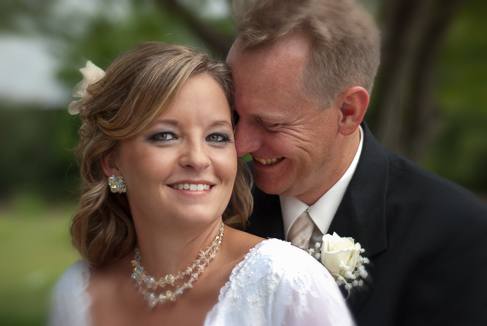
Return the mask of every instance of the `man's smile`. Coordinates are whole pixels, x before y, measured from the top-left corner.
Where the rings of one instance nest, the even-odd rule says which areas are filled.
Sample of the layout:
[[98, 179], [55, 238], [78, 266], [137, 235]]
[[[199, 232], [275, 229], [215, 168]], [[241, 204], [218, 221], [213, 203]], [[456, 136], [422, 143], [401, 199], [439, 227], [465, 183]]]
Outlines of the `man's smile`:
[[269, 165], [273, 165], [278, 162], [282, 160], [284, 158], [282, 157], [278, 158], [266, 159], [261, 159], [253, 157], [253, 159], [264, 165], [271, 166]]

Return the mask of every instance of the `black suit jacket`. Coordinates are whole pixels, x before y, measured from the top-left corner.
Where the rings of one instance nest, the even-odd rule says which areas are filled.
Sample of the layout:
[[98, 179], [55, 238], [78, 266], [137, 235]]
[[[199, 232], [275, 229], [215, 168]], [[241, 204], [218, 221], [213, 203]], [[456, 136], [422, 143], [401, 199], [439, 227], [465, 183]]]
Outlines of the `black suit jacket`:
[[[357, 168], [329, 229], [329, 233], [337, 232], [341, 236], [353, 237], [366, 250], [363, 255], [372, 261], [366, 267], [369, 273], [366, 284], [358, 290], [353, 290], [347, 302], [359, 325], [487, 325], [487, 205], [459, 186], [427, 171], [398, 155], [381, 147], [371, 134], [367, 126], [363, 123], [364, 135], [363, 150]], [[254, 187], [254, 211], [249, 220], [247, 232], [263, 237], [284, 238], [284, 230], [279, 199], [278, 195], [268, 195]]]

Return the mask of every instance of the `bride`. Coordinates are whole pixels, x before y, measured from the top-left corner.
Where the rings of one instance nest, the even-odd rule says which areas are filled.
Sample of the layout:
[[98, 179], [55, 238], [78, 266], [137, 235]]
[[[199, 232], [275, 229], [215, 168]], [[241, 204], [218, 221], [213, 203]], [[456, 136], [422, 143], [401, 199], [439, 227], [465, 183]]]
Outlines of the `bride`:
[[71, 226], [72, 242], [83, 258], [68, 269], [55, 286], [50, 325], [353, 325], [349, 312], [333, 279], [325, 268], [303, 251], [279, 240], [265, 240], [237, 230], [244, 227], [252, 205], [245, 165], [237, 159], [233, 135], [236, 120], [231, 110], [232, 96], [231, 76], [226, 64], [213, 62], [207, 55], [198, 53], [186, 47], [146, 42], [123, 54], [104, 72], [90, 62], [81, 70], [85, 78], [77, 90], [81, 100], [70, 105], [70, 113], [80, 113], [82, 125], [79, 131], [80, 141], [75, 151], [79, 154], [83, 193]]

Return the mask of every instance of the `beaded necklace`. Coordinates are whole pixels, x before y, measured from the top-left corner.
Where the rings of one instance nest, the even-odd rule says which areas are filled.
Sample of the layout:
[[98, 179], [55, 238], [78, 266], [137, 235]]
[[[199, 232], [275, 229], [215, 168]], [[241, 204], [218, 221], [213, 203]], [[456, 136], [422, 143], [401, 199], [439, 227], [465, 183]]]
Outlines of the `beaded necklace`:
[[[205, 251], [201, 250], [197, 259], [193, 261], [192, 265], [183, 271], [179, 271], [175, 276], [169, 274], [164, 277], [161, 277], [158, 281], [153, 277], [147, 274], [144, 269], [140, 264], [141, 258], [140, 252], [138, 246], [135, 250], [135, 256], [131, 263], [134, 268], [131, 278], [135, 280], [135, 285], [138, 289], [138, 292], [144, 295], [144, 297], [148, 302], [150, 307], [154, 307], [158, 303], [163, 303], [167, 301], [176, 301], [177, 297], [182, 294], [184, 290], [193, 287], [192, 283], [196, 281], [201, 273], [202, 273], [211, 260], [215, 258], [217, 253], [221, 247], [221, 243], [224, 231], [224, 225], [222, 222], [219, 232], [215, 238]], [[153, 292], [150, 292], [150, 289], [155, 290], [159, 287], [163, 288], [167, 285], [177, 289], [173, 292], [169, 290], [164, 293], [157, 295]], [[186, 276], [190, 276], [189, 280], [182, 285], [177, 287], [175, 283], [176, 281], [185, 277]]]

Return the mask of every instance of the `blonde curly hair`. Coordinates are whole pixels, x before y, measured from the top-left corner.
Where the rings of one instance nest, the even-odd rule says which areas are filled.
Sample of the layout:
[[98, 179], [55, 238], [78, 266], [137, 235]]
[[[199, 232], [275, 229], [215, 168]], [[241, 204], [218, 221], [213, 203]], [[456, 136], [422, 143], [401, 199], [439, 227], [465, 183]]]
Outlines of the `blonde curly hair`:
[[[230, 71], [226, 64], [213, 61], [208, 54], [199, 53], [189, 47], [156, 43], [143, 43], [118, 57], [108, 68], [105, 77], [86, 88], [91, 97], [84, 103], [80, 110], [82, 125], [79, 130], [80, 140], [75, 152], [79, 159], [80, 171], [82, 182], [82, 193], [77, 211], [72, 220], [70, 231], [73, 244], [90, 267], [99, 267], [122, 257], [132, 250], [137, 244], [137, 237], [126, 195], [113, 194], [109, 191], [106, 178], [100, 162], [102, 155], [118, 149], [121, 140], [137, 135], [168, 109], [186, 81], [192, 76], [198, 74], [208, 74], [221, 86], [231, 107], [233, 107], [233, 87]], [[230, 201], [223, 215], [224, 222], [238, 228], [244, 228], [247, 218], [251, 212], [253, 203], [250, 191], [251, 178], [245, 163], [239, 160], [236, 179]], [[235, 125], [235, 116], [232, 112], [232, 124]]]

